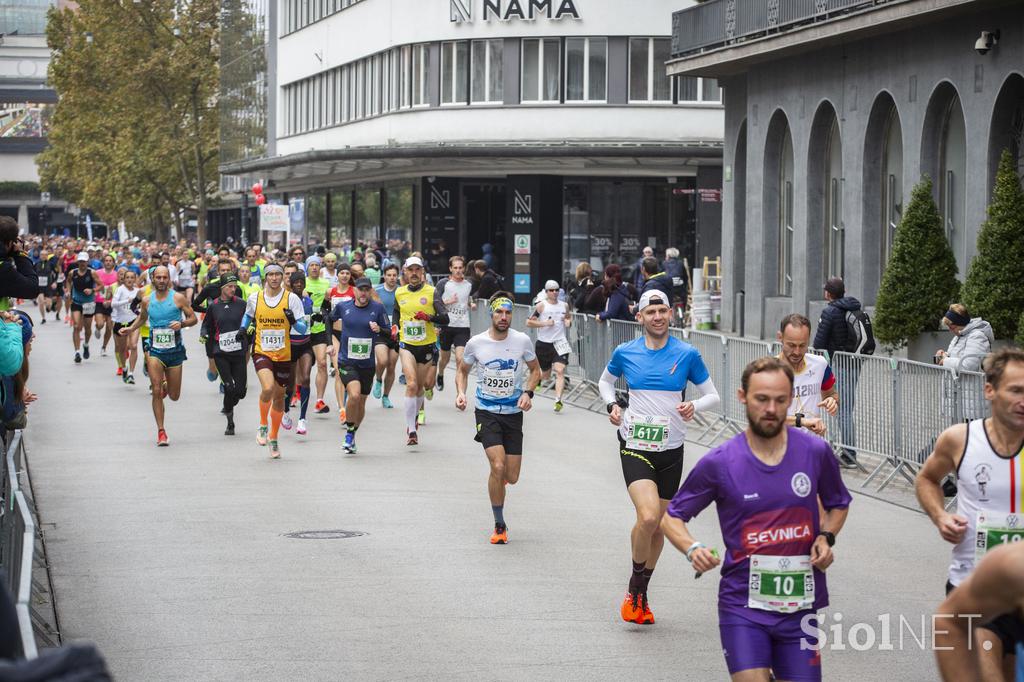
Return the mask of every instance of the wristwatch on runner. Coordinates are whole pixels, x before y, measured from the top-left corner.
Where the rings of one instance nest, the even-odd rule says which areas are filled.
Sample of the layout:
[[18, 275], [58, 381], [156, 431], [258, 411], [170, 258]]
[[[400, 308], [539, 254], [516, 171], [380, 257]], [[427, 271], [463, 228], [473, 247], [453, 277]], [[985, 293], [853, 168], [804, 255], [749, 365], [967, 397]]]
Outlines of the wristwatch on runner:
[[836, 541], [835, 534], [831, 532], [827, 531], [819, 531], [818, 535], [825, 537], [829, 547], [833, 547]]
[[525, 390], [522, 392], [529, 396], [531, 400], [534, 398], [534, 391], [532, 390]]
[[799, 412], [794, 415], [795, 419], [795, 428], [802, 428], [802, 420], [805, 415]]
[[606, 406], [606, 410], [610, 415], [613, 409], [617, 404], [617, 402], [608, 402]]

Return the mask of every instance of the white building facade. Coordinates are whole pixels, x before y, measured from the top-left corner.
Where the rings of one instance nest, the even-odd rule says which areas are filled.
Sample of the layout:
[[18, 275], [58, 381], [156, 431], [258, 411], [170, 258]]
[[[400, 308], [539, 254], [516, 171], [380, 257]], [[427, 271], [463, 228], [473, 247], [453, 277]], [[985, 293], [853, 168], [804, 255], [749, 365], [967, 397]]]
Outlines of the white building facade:
[[[670, 79], [666, 72], [674, 0], [627, 3], [597, 0], [279, 0], [266, 6], [266, 144], [255, 153], [223, 157], [222, 171], [245, 184], [258, 178], [267, 182], [269, 196], [293, 204], [293, 240], [327, 242], [333, 247], [378, 240], [398, 252], [421, 249], [435, 271], [445, 270], [451, 254], [478, 258], [489, 243], [498, 270], [528, 291], [540, 285], [528, 277], [561, 279], [579, 263], [633, 265], [644, 246], [677, 247], [691, 263], [720, 252], [720, 204], [723, 115], [717, 81], [697, 78]], [[530, 254], [514, 247], [530, 241]]]

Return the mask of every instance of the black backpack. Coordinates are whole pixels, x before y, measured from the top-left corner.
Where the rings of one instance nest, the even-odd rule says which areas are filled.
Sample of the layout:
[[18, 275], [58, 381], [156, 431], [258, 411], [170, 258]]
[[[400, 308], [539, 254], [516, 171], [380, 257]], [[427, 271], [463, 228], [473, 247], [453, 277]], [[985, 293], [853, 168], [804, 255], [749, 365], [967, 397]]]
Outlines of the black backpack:
[[844, 319], [847, 327], [847, 343], [844, 349], [846, 352], [867, 355], [873, 355], [876, 346], [870, 318], [863, 310], [859, 309], [855, 311], [847, 311]]

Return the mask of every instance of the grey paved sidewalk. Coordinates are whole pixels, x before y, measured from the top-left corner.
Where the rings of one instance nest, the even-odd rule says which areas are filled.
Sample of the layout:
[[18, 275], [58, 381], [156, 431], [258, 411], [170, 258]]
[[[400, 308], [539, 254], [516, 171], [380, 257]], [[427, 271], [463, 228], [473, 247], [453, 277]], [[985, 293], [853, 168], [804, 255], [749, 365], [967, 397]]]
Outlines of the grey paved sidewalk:
[[[114, 375], [114, 360], [97, 356], [76, 367], [66, 325], [38, 326], [30, 386], [41, 398], [31, 409], [27, 442], [39, 509], [46, 535], [64, 636], [97, 642], [119, 680], [556, 679], [727, 679], [717, 634], [716, 575], [697, 580], [683, 557], [668, 550], [652, 580], [651, 599], [658, 623], [647, 627], [625, 625], [617, 613], [629, 573], [628, 534], [632, 520], [611, 428], [602, 416], [571, 408], [556, 416], [545, 399], [528, 415], [523, 475], [506, 505], [512, 543], [498, 548], [486, 543], [491, 527], [484, 456], [472, 437], [472, 417], [454, 410], [452, 387], [430, 402], [419, 448], [405, 448], [399, 385], [393, 412], [371, 402], [355, 456], [342, 455], [336, 413], [312, 417], [309, 436], [283, 435], [283, 461], [270, 461], [254, 439], [258, 403], [252, 394], [238, 410], [239, 436], [224, 438], [216, 386], [204, 380], [205, 357], [190, 332], [183, 399], [167, 409], [171, 448], [157, 449], [146, 384], [126, 387]], [[837, 562], [829, 572], [833, 607], [845, 625], [867, 621], [880, 635], [879, 614], [892, 614], [893, 651], [828, 651], [823, 655], [826, 680], [930, 680], [936, 677], [931, 653], [922, 651], [905, 625], [902, 652], [899, 645], [900, 614], [919, 635], [922, 619], [941, 599], [948, 551], [923, 515], [856, 495], [849, 522], [837, 545]], [[284, 533], [329, 529], [364, 531], [366, 536], [340, 540], [291, 540]], [[715, 514], [708, 511], [693, 523], [702, 538], [721, 545]]]

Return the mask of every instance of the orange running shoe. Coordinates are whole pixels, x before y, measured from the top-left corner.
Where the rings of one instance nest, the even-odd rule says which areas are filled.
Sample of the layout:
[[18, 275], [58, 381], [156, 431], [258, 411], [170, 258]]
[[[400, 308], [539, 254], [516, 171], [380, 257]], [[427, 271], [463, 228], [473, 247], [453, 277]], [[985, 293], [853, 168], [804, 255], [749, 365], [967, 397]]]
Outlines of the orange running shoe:
[[340, 423], [343, 425], [347, 422], [347, 413], [345, 407], [341, 406], [339, 409], [338, 414]]
[[627, 622], [642, 623], [643, 611], [640, 600], [640, 595], [627, 592], [621, 607], [621, 615], [623, 620]]
[[116, 372], [116, 376], [122, 376], [124, 372], [123, 368], [119, 367], [118, 367]]
[[508, 544], [508, 537], [507, 526], [500, 524], [495, 524], [495, 528], [490, 540], [490, 544]]
[[640, 602], [642, 605], [642, 610], [640, 614], [640, 618], [635, 622], [642, 624], [654, 624], [655, 620], [652, 612], [650, 608], [646, 593], [640, 594]]
[[169, 445], [168, 437], [164, 429], [158, 429], [158, 435], [157, 446], [161, 447], [165, 447]]

